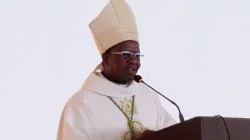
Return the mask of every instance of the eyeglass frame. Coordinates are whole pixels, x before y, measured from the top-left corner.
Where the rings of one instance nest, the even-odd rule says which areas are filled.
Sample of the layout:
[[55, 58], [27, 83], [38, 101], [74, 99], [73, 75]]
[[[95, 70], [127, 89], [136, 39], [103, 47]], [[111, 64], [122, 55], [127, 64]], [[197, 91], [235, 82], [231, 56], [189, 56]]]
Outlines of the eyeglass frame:
[[[146, 55], [142, 55], [139, 53], [135, 53], [128, 51], [122, 51], [120, 52], [110, 52], [107, 54], [115, 54], [123, 56], [122, 54], [124, 53], [128, 53], [131, 54], [131, 57], [128, 58], [132, 58], [134, 55], [136, 59], [137, 58], [143, 57]], [[138, 56], [140, 57], [137, 57]]]

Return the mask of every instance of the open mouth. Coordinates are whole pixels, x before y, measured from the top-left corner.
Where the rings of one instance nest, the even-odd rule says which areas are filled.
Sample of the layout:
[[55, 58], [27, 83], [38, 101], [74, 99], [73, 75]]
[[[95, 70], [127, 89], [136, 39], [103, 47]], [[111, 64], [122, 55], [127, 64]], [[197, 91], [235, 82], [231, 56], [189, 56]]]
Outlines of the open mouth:
[[127, 69], [129, 74], [134, 75], [136, 74], [136, 69], [135, 68], [131, 68], [131, 67]]

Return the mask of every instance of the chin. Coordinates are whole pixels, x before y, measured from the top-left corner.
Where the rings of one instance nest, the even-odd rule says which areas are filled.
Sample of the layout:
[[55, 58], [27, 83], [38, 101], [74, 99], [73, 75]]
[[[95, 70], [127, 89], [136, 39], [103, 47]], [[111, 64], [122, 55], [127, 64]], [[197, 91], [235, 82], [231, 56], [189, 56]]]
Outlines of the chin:
[[125, 81], [130, 82], [134, 80], [134, 75], [128, 75], [125, 77], [124, 78]]

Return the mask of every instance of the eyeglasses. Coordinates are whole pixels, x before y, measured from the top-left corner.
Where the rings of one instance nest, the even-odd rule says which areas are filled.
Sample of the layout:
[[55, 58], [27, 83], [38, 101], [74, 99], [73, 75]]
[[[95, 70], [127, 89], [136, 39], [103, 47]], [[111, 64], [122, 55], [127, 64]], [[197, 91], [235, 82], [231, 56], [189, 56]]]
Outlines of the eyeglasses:
[[122, 56], [126, 58], [133, 58], [131, 57], [135, 56], [135, 58], [139, 58], [145, 55], [141, 55], [140, 53], [133, 53], [129, 51], [123, 51], [121, 52], [111, 52], [108, 54], [117, 54]]

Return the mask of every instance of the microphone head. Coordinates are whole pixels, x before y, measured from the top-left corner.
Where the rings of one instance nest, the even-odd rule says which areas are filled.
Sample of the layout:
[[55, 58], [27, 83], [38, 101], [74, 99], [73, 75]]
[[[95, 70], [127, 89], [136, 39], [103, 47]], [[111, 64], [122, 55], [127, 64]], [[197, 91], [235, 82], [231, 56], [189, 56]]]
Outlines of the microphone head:
[[135, 74], [134, 79], [137, 83], [141, 83], [142, 81], [142, 77], [140, 75], [136, 75]]

